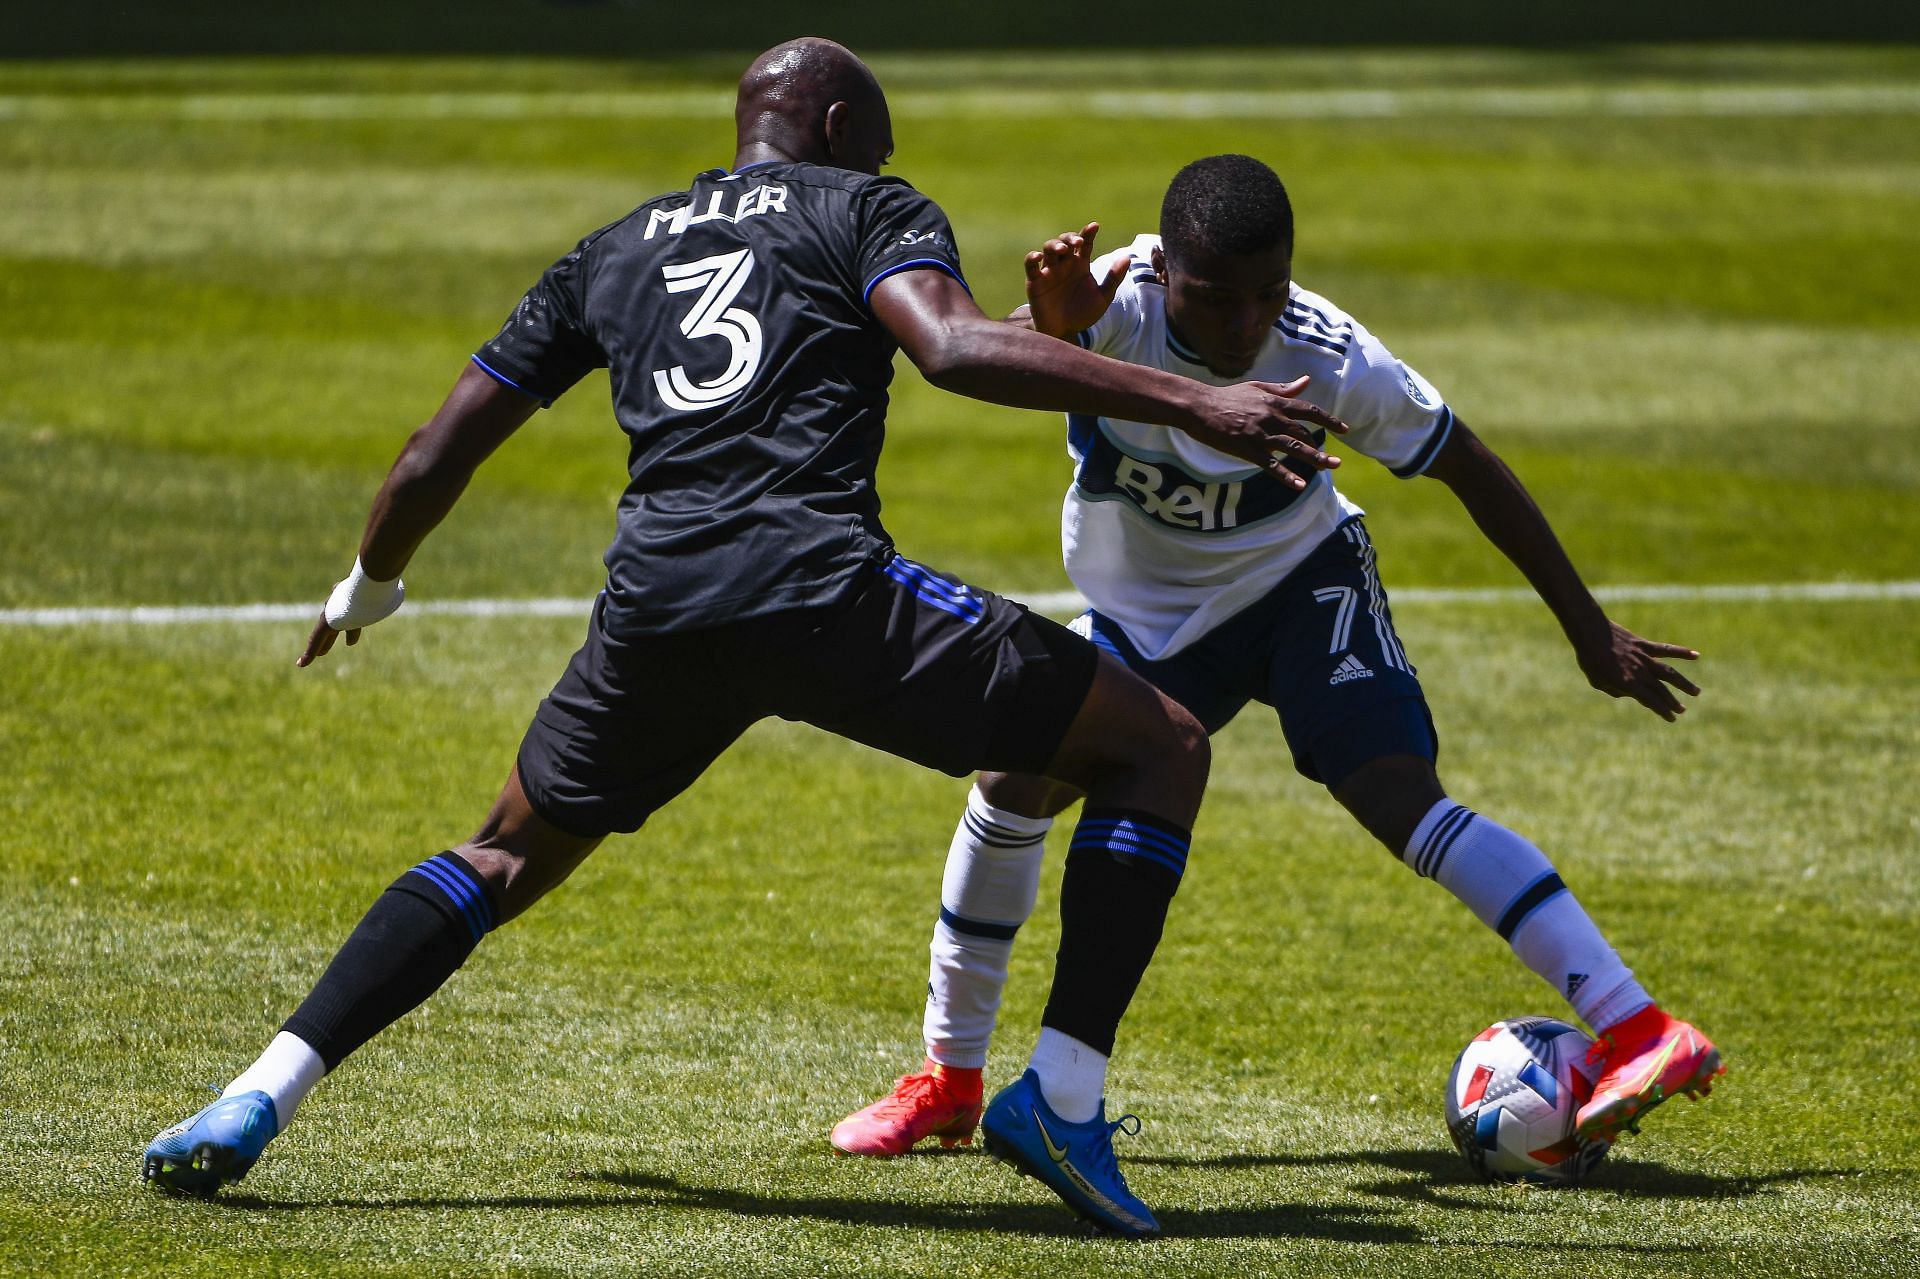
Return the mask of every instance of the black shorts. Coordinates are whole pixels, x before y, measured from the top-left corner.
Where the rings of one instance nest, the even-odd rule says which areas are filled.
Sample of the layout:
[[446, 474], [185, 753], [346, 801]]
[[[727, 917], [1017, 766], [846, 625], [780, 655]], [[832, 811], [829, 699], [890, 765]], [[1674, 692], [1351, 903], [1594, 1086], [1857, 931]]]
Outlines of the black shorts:
[[521, 785], [538, 814], [563, 830], [586, 836], [639, 829], [649, 815], [693, 782], [748, 726], [769, 715], [804, 722], [958, 777], [979, 770], [1043, 773], [1090, 690], [1099, 654], [1094, 645], [1017, 604], [897, 558], [867, 568], [849, 597], [828, 607], [792, 611], [695, 631], [629, 636], [611, 634], [597, 601], [586, 641], [534, 716], [517, 756]]

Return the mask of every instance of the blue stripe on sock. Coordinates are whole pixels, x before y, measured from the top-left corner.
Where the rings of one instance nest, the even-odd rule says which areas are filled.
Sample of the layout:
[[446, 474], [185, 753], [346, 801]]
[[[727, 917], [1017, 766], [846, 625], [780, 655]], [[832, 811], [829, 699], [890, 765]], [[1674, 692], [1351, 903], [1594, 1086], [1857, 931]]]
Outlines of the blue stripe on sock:
[[450, 852], [443, 852], [432, 859], [464, 880], [473, 889], [475, 902], [480, 914], [482, 924], [486, 931], [491, 931], [498, 923], [497, 914], [492, 897], [478, 872], [462, 859]]
[[1190, 837], [1184, 832], [1141, 817], [1129, 816], [1114, 818], [1086, 814], [1077, 826], [1070, 847], [1070, 851], [1105, 852], [1111, 855], [1151, 862], [1171, 871], [1177, 878], [1183, 876], [1190, 848]]
[[1185, 860], [1177, 860], [1161, 853], [1143, 848], [1129, 849], [1103, 844], [1086, 845], [1084, 850], [1103, 852], [1115, 857], [1136, 859], [1160, 865], [1169, 871], [1178, 879], [1184, 876]]
[[417, 866], [411, 871], [434, 885], [455, 906], [477, 943], [484, 935], [485, 930], [482, 920], [471, 901], [461, 893], [463, 887], [446, 868], [430, 861]]
[[1118, 821], [1084, 820], [1077, 826], [1073, 840], [1073, 847], [1084, 846], [1087, 842], [1110, 843], [1116, 840], [1130, 840], [1156, 849], [1184, 861], [1189, 851], [1189, 842], [1169, 833], [1140, 826], [1128, 819]]
[[1535, 880], [1512, 901], [1500, 917], [1496, 930], [1501, 938], [1509, 941], [1530, 914], [1552, 898], [1567, 890], [1560, 876], [1553, 872], [1548, 872]]
[[1113, 852], [1137, 853], [1166, 859], [1183, 867], [1187, 857], [1187, 850], [1170, 848], [1156, 841], [1136, 838], [1132, 832], [1117, 831], [1107, 837], [1103, 846]]
[[459, 911], [477, 943], [487, 931], [484, 899], [478, 888], [445, 864], [440, 857], [436, 857], [414, 867], [411, 872], [419, 875], [440, 890]]
[[940, 922], [957, 933], [985, 939], [1009, 941], [1014, 939], [1021, 925], [1015, 924], [998, 924], [970, 919], [956, 914], [943, 905], [939, 915]]

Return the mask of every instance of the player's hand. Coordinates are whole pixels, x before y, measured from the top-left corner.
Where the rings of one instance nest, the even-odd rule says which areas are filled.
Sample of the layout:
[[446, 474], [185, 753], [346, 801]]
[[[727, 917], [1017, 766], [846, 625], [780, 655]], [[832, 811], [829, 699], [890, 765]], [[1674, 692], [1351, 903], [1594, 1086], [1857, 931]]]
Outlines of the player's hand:
[[1026, 291], [1032, 322], [1036, 331], [1063, 338], [1091, 327], [1106, 313], [1133, 259], [1129, 253], [1116, 259], [1100, 282], [1094, 280], [1091, 270], [1099, 224], [1091, 221], [1079, 233], [1066, 233], [1049, 240], [1039, 249], [1025, 255]]
[[383, 581], [370, 578], [357, 558], [351, 573], [335, 586], [321, 612], [319, 620], [295, 666], [303, 668], [331, 650], [338, 635], [345, 633], [349, 647], [357, 643], [362, 629], [386, 618], [399, 609], [405, 598], [405, 586], [400, 578]]
[[1687, 709], [1674, 692], [1675, 688], [1691, 696], [1698, 696], [1701, 690], [1690, 679], [1668, 663], [1668, 659], [1695, 660], [1700, 654], [1691, 648], [1644, 639], [1616, 623], [1608, 621], [1609, 633], [1601, 640], [1578, 650], [1580, 665], [1594, 688], [1615, 698], [1630, 697], [1671, 723]]
[[358, 642], [362, 627], [340, 632], [328, 625], [323, 611], [310, 637], [302, 654], [296, 661], [296, 667], [303, 668], [330, 651], [341, 634], [345, 633], [347, 646], [352, 646]]
[[1252, 381], [1216, 389], [1198, 425], [1187, 428], [1190, 435], [1211, 447], [1253, 463], [1295, 490], [1303, 490], [1310, 481], [1288, 468], [1288, 461], [1298, 461], [1320, 470], [1338, 468], [1341, 458], [1325, 453], [1312, 438], [1320, 429], [1339, 434], [1348, 432], [1348, 424], [1314, 403], [1297, 398], [1310, 381], [1304, 376], [1284, 384]]

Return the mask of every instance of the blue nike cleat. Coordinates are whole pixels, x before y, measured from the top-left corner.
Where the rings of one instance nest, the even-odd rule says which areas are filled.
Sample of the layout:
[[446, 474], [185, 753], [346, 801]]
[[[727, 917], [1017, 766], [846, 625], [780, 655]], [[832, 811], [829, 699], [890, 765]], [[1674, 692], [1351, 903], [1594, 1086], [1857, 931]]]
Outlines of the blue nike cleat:
[[1108, 1232], [1131, 1238], [1148, 1238], [1160, 1235], [1160, 1225], [1145, 1204], [1131, 1194], [1118, 1168], [1110, 1137], [1116, 1129], [1137, 1135], [1141, 1122], [1131, 1114], [1109, 1124], [1103, 1108], [1095, 1120], [1073, 1124], [1060, 1118], [1044, 1101], [1036, 1074], [1030, 1069], [1019, 1080], [1000, 1091], [986, 1107], [981, 1123], [987, 1153], [1047, 1185], [1077, 1214]]
[[252, 1091], [217, 1100], [187, 1119], [161, 1132], [146, 1149], [142, 1178], [167, 1189], [210, 1198], [223, 1182], [238, 1182], [254, 1164], [269, 1141], [279, 1133], [275, 1104], [265, 1092]]

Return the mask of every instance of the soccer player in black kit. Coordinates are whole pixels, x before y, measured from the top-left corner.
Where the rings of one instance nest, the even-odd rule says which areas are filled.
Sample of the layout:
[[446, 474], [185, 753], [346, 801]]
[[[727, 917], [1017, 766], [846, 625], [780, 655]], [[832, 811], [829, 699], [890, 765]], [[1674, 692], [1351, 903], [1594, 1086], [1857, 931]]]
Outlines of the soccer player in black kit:
[[244, 1175], [319, 1078], [442, 985], [485, 936], [559, 884], [609, 833], [635, 831], [761, 717], [799, 719], [959, 777], [984, 769], [1058, 777], [1088, 794], [1062, 884], [1062, 940], [1023, 1115], [1035, 1131], [1003, 1134], [995, 1152], [1040, 1177], [1079, 1213], [1120, 1234], [1155, 1234], [1158, 1225], [1119, 1176], [1107, 1123], [1065, 1124], [1047, 1100], [1101, 1094], [1116, 1027], [1152, 954], [1183, 866], [1209, 763], [1205, 733], [1188, 713], [1062, 626], [899, 556], [879, 522], [874, 482], [894, 353], [902, 348], [931, 383], [967, 396], [1035, 409], [1105, 414], [1178, 427], [1303, 486], [1285, 460], [1334, 465], [1309, 437], [1340, 422], [1294, 396], [1300, 384], [1218, 387], [1105, 358], [986, 317], [970, 299], [946, 215], [903, 181], [878, 176], [893, 147], [885, 97], [865, 64], [829, 40], [784, 43], [756, 60], [739, 85], [736, 161], [590, 235], [542, 276], [404, 449], [374, 501], [352, 574], [335, 588], [299, 662], [303, 667], [400, 606], [402, 569], [487, 456], [525, 421], [597, 366], [610, 369], [614, 415], [630, 440], [629, 478], [586, 640], [534, 717], [500, 797], [474, 837], [409, 869], [379, 897], [269, 1048], [210, 1106], [160, 1134], [145, 1153], [147, 1179], [201, 1195]]

